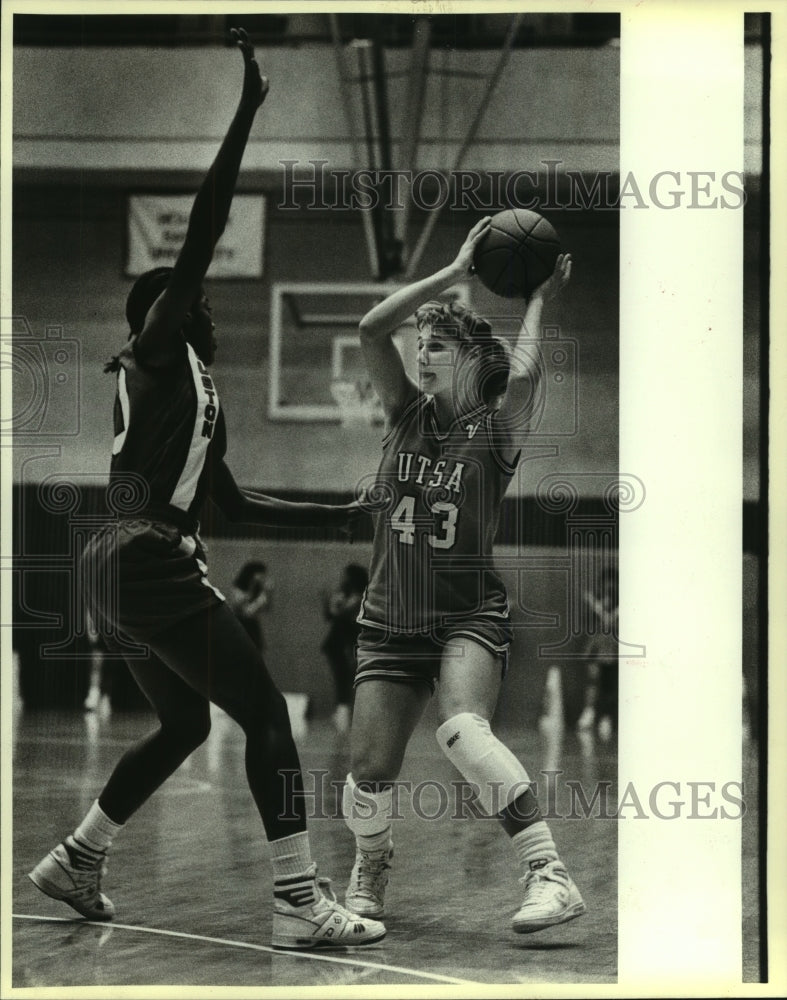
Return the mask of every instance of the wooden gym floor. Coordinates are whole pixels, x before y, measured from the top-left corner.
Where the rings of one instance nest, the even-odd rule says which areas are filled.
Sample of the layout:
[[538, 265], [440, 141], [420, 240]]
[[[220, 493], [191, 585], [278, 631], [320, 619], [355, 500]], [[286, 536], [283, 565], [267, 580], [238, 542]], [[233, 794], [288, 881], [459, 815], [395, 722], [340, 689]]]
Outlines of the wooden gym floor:
[[[554, 836], [585, 898], [589, 911], [582, 918], [534, 935], [514, 935], [508, 925], [521, 895], [511, 849], [495, 821], [450, 819], [436, 785], [424, 785], [419, 793], [422, 813], [439, 814], [431, 821], [413, 815], [409, 798], [402, 797], [404, 819], [395, 830], [396, 858], [387, 900], [387, 938], [372, 948], [311, 955], [271, 951], [271, 882], [266, 843], [244, 779], [242, 734], [222, 713], [215, 712], [209, 740], [138, 813], [115, 841], [104, 886], [117, 908], [116, 921], [104, 925], [85, 922], [66, 906], [41, 895], [23, 875], [76, 824], [100, 789], [119, 754], [154, 722], [146, 713], [17, 712], [14, 729], [13, 986], [26, 987], [114, 985], [264, 987], [552, 983], [615, 983], [617, 952], [617, 823], [593, 813], [589, 819], [552, 820]], [[353, 844], [338, 812], [331, 781], [340, 782], [348, 768], [348, 742], [325, 720], [315, 720], [297, 737], [304, 769], [321, 773], [324, 818], [310, 821], [312, 848], [322, 874], [331, 875], [340, 900], [353, 859]], [[531, 773], [545, 782], [541, 771], [561, 771], [554, 810], [564, 816], [570, 809], [564, 779], [579, 779], [589, 794], [596, 781], [611, 781], [610, 802], [616, 803], [616, 743], [544, 729], [528, 733], [500, 732]], [[416, 784], [430, 778], [448, 787], [456, 775], [436, 747], [431, 707], [412, 739], [402, 778]], [[756, 979], [756, 887], [743, 902], [750, 919], [743, 967]], [[752, 820], [744, 831], [744, 866], [757, 868]]]

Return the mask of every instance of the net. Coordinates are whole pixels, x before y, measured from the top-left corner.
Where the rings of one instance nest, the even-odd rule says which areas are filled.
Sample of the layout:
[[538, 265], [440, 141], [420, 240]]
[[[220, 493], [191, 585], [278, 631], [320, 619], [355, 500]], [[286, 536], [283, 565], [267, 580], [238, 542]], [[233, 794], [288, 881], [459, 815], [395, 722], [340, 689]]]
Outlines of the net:
[[385, 421], [382, 405], [369, 379], [359, 378], [354, 379], [334, 378], [330, 386], [331, 395], [339, 409], [342, 427], [365, 425], [379, 426]]

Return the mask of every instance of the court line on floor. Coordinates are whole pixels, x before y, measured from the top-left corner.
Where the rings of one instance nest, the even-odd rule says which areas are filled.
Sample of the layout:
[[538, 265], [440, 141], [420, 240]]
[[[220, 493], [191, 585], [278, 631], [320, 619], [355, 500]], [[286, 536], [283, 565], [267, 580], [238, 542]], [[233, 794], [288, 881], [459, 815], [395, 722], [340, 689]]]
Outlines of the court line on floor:
[[37, 746], [44, 745], [54, 745], [84, 747], [90, 746], [127, 747], [132, 746], [141, 738], [137, 735], [132, 735], [128, 737], [101, 737], [93, 741], [86, 733], [75, 736], [39, 736], [35, 734], [16, 735], [14, 742], [18, 745], [29, 744]]
[[169, 930], [113, 922], [85, 921], [69, 918], [13, 913], [13, 919], [43, 922], [59, 922], [71, 924], [90, 925], [105, 929], [123, 930], [182, 939], [268, 953], [276, 955], [307, 959], [335, 964], [356, 966], [414, 977], [424, 978], [438, 982], [459, 985], [485, 985], [479, 982], [382, 963], [369, 962], [363, 959], [352, 959], [306, 951], [291, 951], [275, 949], [271, 946]]
[[[171, 777], [170, 782], [157, 793], [164, 796], [176, 796], [215, 791], [216, 786], [211, 782], [185, 775], [178, 775], [177, 779]], [[52, 766], [50, 774], [39, 774], [36, 778], [36, 795], [40, 794], [42, 787], [47, 786], [54, 786], [54, 792], [72, 796], [74, 789], [81, 790], [85, 788], [85, 783], [79, 776], [65, 777]], [[100, 785], [95, 782], [96, 796], [100, 793]], [[47, 787], [47, 794], [52, 795], [53, 791]]]

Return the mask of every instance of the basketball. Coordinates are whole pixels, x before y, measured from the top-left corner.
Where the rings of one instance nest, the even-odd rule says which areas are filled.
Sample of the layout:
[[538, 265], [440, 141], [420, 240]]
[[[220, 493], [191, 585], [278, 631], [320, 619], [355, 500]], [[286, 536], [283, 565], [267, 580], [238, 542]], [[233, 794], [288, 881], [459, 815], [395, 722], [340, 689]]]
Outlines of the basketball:
[[523, 209], [508, 209], [493, 216], [488, 231], [476, 247], [474, 255], [475, 270], [482, 283], [492, 292], [506, 298], [527, 298], [533, 290], [552, 274], [560, 249], [559, 237], [552, 225], [538, 213]]

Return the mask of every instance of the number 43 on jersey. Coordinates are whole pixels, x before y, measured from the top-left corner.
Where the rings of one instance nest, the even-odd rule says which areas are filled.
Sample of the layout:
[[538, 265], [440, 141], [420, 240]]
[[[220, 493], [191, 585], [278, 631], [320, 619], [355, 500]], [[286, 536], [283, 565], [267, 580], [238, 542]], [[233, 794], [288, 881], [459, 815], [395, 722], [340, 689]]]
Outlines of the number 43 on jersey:
[[[436, 520], [435, 531], [427, 536], [428, 545], [436, 549], [450, 549], [455, 542], [457, 521], [459, 512], [456, 504], [446, 501], [436, 501], [430, 506]], [[392, 530], [399, 534], [399, 542], [403, 544], [414, 545], [416, 532], [415, 515], [416, 497], [412, 495], [404, 495], [391, 515], [390, 522]]]

